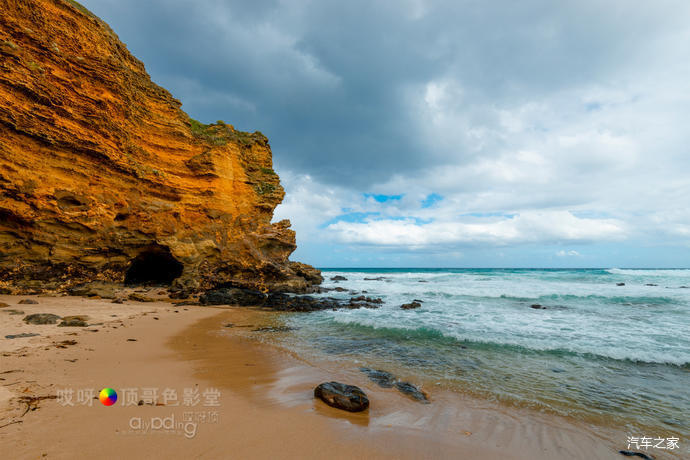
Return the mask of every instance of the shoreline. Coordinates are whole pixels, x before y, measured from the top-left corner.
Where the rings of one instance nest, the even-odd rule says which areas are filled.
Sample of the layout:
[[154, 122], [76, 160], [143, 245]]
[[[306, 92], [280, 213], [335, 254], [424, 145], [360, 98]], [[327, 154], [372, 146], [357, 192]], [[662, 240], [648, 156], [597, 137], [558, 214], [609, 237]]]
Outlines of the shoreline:
[[[0, 426], [20, 420], [0, 429], [0, 447], [15, 458], [133, 457], [169, 456], [203, 458], [228, 456], [266, 458], [278, 455], [284, 458], [316, 458], [325, 455], [336, 458], [441, 458], [462, 456], [466, 458], [622, 458], [617, 450], [626, 448], [624, 433], [617, 444], [593, 431], [591, 427], [557, 416], [508, 407], [444, 391], [432, 392], [430, 405], [418, 403], [392, 389], [380, 388], [359, 371], [332, 372], [281, 349], [235, 332], [270, 326], [277, 314], [240, 307], [178, 307], [165, 301], [113, 304], [109, 301], [72, 297], [0, 296], [0, 301], [11, 305], [0, 310], [3, 332], [42, 330], [42, 336], [9, 340], [3, 338], [2, 359], [0, 389]], [[194, 407], [195, 412], [217, 412], [217, 421], [199, 422], [194, 436], [188, 439], [184, 433], [149, 432], [144, 435], [131, 430], [131, 418], [173, 417], [181, 421], [190, 408], [169, 405], [161, 406], [139, 405], [106, 407], [94, 400], [93, 405], [62, 406], [54, 399], [39, 400], [37, 409], [20, 416], [28, 405], [17, 401], [21, 395], [52, 396], [61, 388], [101, 388], [108, 385], [120, 393], [122, 388], [172, 388], [177, 390], [181, 401], [184, 388], [219, 389], [219, 407]], [[364, 413], [352, 414], [334, 409], [313, 398], [313, 387], [331, 379], [359, 386], [368, 394], [372, 406]], [[27, 313], [87, 314], [102, 324], [85, 328], [59, 328], [53, 325], [11, 326], [6, 310], [21, 307]], [[16, 305], [18, 298], [34, 298], [39, 305]], [[60, 347], [65, 340], [75, 340], [77, 344]], [[12, 324], [24, 316], [13, 315]], [[658, 459], [668, 454], [653, 452]]]

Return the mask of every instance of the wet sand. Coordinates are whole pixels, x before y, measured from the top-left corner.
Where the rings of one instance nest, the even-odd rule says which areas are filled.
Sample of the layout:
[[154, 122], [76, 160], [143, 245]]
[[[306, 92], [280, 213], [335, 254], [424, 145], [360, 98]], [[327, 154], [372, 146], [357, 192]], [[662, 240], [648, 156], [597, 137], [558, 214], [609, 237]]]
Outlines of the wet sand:
[[[380, 388], [355, 368], [332, 371], [261, 341], [263, 332], [253, 330], [275, 323], [275, 313], [228, 307], [177, 307], [165, 301], [115, 304], [110, 301], [68, 297], [0, 297], [9, 307], [0, 308], [0, 450], [5, 458], [347, 458], [620, 459], [619, 449], [625, 448], [625, 435], [580, 424], [565, 418], [502, 406], [448, 392], [431, 392], [431, 404], [421, 404], [392, 389]], [[334, 409], [313, 398], [313, 388], [320, 382], [336, 380], [362, 387], [372, 401], [369, 411], [353, 414]], [[87, 314], [96, 325], [85, 328], [22, 324], [22, 316], [5, 313], [8, 308], [30, 313]], [[100, 389], [108, 386], [118, 391], [119, 401], [109, 408], [94, 400], [89, 404], [64, 405], [64, 401], [53, 398], [59, 390], [73, 389], [75, 401], [79, 390]], [[159, 404], [166, 388], [177, 392], [178, 405], [169, 399], [165, 405], [127, 405], [123, 387], [136, 390], [136, 399], [145, 397], [146, 389], [157, 389]], [[197, 405], [184, 405], [184, 388], [199, 392]], [[41, 333], [37, 337], [5, 339], [6, 334]], [[34, 298], [38, 305], [17, 305], [18, 299]], [[166, 423], [164, 427], [146, 430], [146, 423]], [[214, 407], [214, 388], [220, 394]], [[25, 399], [44, 396], [48, 399]]]

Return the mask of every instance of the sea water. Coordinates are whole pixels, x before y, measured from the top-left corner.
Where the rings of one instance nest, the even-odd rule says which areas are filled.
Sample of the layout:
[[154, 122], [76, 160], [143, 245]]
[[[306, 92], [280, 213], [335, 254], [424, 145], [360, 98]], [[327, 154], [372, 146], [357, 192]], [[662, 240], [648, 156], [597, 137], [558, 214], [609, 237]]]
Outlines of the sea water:
[[[574, 417], [591, 422], [618, 426], [634, 436], [679, 436], [685, 443], [690, 440], [690, 270], [611, 269], [324, 269], [324, 287], [344, 287], [348, 292], [330, 292], [318, 295], [347, 299], [355, 294], [382, 298], [384, 302], [378, 309], [323, 311], [285, 317], [295, 331], [279, 340], [297, 352], [349, 367], [365, 366], [395, 372], [431, 391], [442, 387], [506, 403]], [[400, 306], [415, 299], [423, 300], [421, 308], [404, 310]], [[339, 274], [348, 280], [336, 282], [329, 279]], [[546, 308], [531, 308], [537, 304]]]

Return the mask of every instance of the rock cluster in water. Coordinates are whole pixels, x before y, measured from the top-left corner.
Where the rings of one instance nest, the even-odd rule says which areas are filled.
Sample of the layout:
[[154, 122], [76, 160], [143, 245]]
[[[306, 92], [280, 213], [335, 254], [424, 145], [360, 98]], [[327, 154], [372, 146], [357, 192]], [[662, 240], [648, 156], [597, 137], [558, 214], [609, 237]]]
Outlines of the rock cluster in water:
[[351, 309], [366, 308], [378, 308], [383, 303], [382, 299], [360, 296], [346, 300], [329, 297], [315, 297], [307, 295], [295, 295], [282, 292], [273, 292], [265, 293], [260, 291], [237, 287], [223, 287], [204, 292], [199, 298], [199, 304], [204, 305], [230, 305], [260, 307], [270, 308], [271, 310], [304, 312], [345, 308]]

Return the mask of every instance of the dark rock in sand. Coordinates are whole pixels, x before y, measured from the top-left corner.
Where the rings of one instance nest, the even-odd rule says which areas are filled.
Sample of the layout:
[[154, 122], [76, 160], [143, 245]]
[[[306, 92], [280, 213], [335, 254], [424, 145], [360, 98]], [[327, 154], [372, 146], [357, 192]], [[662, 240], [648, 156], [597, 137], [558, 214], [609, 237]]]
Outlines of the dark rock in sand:
[[33, 299], [23, 299], [19, 301], [18, 304], [23, 305], [34, 304], [38, 304], [39, 302]]
[[184, 301], [175, 303], [176, 306], [199, 306], [201, 305], [200, 302], [196, 301], [188, 300], [190, 301]]
[[182, 288], [176, 289], [171, 288], [168, 293], [168, 297], [172, 299], [186, 299], [190, 297], [192, 293], [188, 290]]
[[532, 304], [531, 306], [530, 304], [530, 308], [535, 309], [544, 309], [548, 308], [540, 304]]
[[13, 309], [9, 309], [7, 310], [3, 310], [3, 312], [7, 313], [10, 315], [20, 315], [26, 313], [22, 310]]
[[135, 342], [138, 340], [133, 338], [128, 338], [127, 341], [134, 342]]
[[425, 392], [414, 385], [408, 382], [399, 381], [395, 383], [395, 387], [401, 392], [406, 395], [418, 401], [425, 403], [430, 403], [427, 395]]
[[268, 327], [261, 327], [254, 329], [253, 328], [253, 332], [287, 332], [295, 330], [297, 328], [286, 326], [270, 326]]
[[133, 293], [128, 296], [129, 301], [130, 300], [140, 302], [153, 302], [156, 300], [142, 294], [134, 293]]
[[124, 303], [124, 299], [122, 298], [117, 298], [113, 300], [112, 303], [117, 304], [122, 304]]
[[292, 295], [284, 293], [273, 293], [265, 294], [261, 292], [240, 288], [221, 288], [208, 291], [200, 296], [199, 300], [202, 305], [224, 305], [255, 306], [268, 308], [280, 311], [288, 311], [305, 312], [347, 307], [349, 306], [343, 302], [333, 298], [316, 298], [306, 295]]
[[111, 299], [115, 298], [115, 290], [118, 286], [114, 283], [96, 282], [82, 284], [72, 287], [67, 290], [68, 294], [73, 296], [94, 297], [98, 297], [106, 299]]
[[76, 315], [74, 316], [67, 316], [62, 318], [62, 322], [57, 327], [84, 327], [88, 326], [87, 321], [89, 317], [82, 315]]
[[331, 277], [330, 280], [335, 281], [347, 281], [347, 278], [343, 276], [339, 275], [338, 275]]
[[395, 384], [397, 380], [395, 376], [388, 372], [381, 370], [377, 370], [369, 368], [363, 367], [359, 369], [369, 377], [368, 378], [377, 384], [381, 387], [386, 388], [392, 388]]
[[7, 339], [11, 339], [24, 338], [38, 336], [41, 334], [35, 333], [19, 333], [21, 334], [7, 335], [4, 337]]
[[654, 457], [652, 457], [646, 454], [639, 452], [624, 450], [620, 450], [619, 453], [625, 456], [630, 456], [628, 457], [636, 456], [641, 458], [645, 460], [654, 460]]
[[616, 283], [616, 286], [625, 286], [625, 283], [619, 282], [620, 283]]
[[221, 288], [214, 290], [208, 291], [200, 296], [199, 301], [202, 305], [221, 305], [258, 306], [263, 306], [267, 299], [267, 295], [259, 291], [241, 288], [227, 287], [229, 288]]
[[413, 302], [401, 305], [400, 308], [406, 310], [420, 308], [421, 306], [422, 305], [418, 302], [414, 301]]
[[45, 325], [46, 324], [55, 324], [62, 318], [57, 315], [45, 313], [41, 313], [37, 314], [32, 314], [27, 316], [23, 318], [23, 321], [29, 324]]
[[6, 303], [2, 302], [0, 302], [0, 308], [3, 308], [8, 307], [10, 306]]
[[365, 393], [358, 387], [337, 382], [326, 382], [317, 386], [314, 391], [314, 396], [321, 399], [330, 406], [352, 412], [358, 412], [366, 410], [369, 406], [369, 401]]

